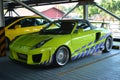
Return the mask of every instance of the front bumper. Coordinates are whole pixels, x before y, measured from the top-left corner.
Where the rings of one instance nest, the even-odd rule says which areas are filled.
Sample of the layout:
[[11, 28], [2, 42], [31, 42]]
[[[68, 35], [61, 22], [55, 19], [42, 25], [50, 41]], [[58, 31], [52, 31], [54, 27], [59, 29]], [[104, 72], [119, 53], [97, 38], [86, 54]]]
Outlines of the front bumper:
[[41, 48], [43, 49], [38, 49], [30, 50], [25, 53], [24, 53], [21, 51], [16, 51], [11, 49], [10, 52], [10, 56], [9, 57], [13, 60], [14, 60], [25, 63], [31, 65], [46, 65], [51, 63], [52, 61], [52, 57], [55, 52], [56, 48]]

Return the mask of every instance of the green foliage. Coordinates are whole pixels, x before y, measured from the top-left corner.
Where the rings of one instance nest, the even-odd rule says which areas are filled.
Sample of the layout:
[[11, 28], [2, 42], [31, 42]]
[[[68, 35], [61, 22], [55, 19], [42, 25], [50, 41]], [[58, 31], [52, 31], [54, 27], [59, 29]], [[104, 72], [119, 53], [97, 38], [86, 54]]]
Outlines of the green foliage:
[[80, 18], [83, 17], [83, 7], [82, 6], [78, 6], [80, 7], [76, 8], [74, 12], [77, 13]]
[[120, 10], [120, 0], [102, 0], [101, 6], [103, 7], [107, 10], [119, 16]]
[[88, 11], [89, 9], [89, 16], [91, 16], [95, 14], [99, 14], [100, 10], [96, 7], [92, 5], [91, 7], [90, 5]]
[[[107, 10], [111, 12], [120, 17], [120, 0], [101, 0], [101, 2], [102, 3], [98, 4]], [[97, 7], [93, 5], [90, 5], [88, 9], [89, 9], [89, 17], [90, 17], [96, 14], [100, 14], [104, 16], [104, 17], [108, 16], [106, 17], [112, 17]], [[81, 7], [76, 8], [73, 12], [78, 14], [79, 17], [83, 17], [83, 6], [79, 6]], [[68, 7], [64, 6], [63, 8], [62, 6], [63, 11], [67, 12], [73, 8], [73, 6]]]

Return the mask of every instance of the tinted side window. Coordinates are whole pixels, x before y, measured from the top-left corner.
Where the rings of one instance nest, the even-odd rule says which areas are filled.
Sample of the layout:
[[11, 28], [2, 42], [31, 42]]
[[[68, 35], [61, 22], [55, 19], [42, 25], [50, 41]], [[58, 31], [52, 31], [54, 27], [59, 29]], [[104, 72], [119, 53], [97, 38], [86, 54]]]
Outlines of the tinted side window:
[[49, 22], [47, 20], [40, 18], [36, 18], [35, 21], [35, 25], [37, 26], [47, 24]]
[[20, 21], [21, 27], [27, 27], [34, 26], [35, 20], [32, 18], [26, 18], [28, 19], [24, 19]]

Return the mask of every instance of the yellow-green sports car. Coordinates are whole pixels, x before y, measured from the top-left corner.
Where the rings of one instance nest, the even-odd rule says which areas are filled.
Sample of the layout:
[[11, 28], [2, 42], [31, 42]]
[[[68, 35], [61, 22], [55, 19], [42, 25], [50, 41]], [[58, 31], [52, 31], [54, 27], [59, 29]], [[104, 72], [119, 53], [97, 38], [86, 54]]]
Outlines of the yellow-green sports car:
[[34, 33], [28, 34], [21, 36], [15, 40], [14, 40], [10, 46], [10, 58], [17, 61], [32, 65], [40, 64], [45, 65], [52, 64], [60, 66], [62, 66], [68, 63], [69, 60], [73, 60], [90, 55], [99, 51], [99, 50], [103, 50], [103, 52], [106, 52], [111, 51], [112, 45], [112, 39], [111, 32], [103, 28], [97, 28], [91, 25], [92, 24], [88, 22], [90, 21], [79, 19], [69, 19], [64, 20], [57, 20], [52, 22], [38, 33]]

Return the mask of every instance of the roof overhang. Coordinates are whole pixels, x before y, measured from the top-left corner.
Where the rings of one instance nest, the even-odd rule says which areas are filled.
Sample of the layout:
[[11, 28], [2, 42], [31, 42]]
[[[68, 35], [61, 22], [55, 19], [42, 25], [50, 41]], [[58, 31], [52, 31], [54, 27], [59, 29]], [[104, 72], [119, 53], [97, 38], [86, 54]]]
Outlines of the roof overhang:
[[[57, 4], [68, 3], [81, 2], [83, 3], [84, 2], [90, 3], [95, 1], [93, 0], [19, 0], [30, 6], [39, 6], [46, 5]], [[19, 4], [14, 2], [14, 0], [3, 0], [4, 9], [5, 8], [7, 8], [12, 6], [13, 8], [13, 5], [15, 9], [16, 8], [23, 7]]]

